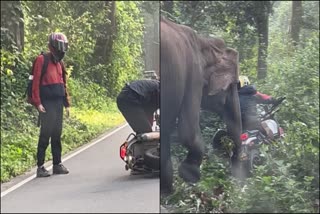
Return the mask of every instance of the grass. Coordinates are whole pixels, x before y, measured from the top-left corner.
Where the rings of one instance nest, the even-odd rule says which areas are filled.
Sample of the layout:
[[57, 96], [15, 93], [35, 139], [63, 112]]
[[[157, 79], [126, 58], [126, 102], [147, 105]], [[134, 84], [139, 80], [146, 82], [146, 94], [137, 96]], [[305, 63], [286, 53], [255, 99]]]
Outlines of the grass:
[[[216, 130], [224, 126], [217, 119], [206, 113], [202, 113], [202, 118], [201, 123], [203, 140], [206, 147], [204, 158], [200, 168], [201, 172], [201, 177], [200, 181], [193, 185], [185, 183], [177, 174], [177, 169], [180, 162], [186, 157], [186, 149], [178, 144], [171, 144], [172, 158], [174, 173], [174, 192], [170, 195], [166, 197], [161, 197], [160, 203], [164, 207], [171, 213], [319, 213], [319, 205], [318, 170], [311, 176], [307, 167], [312, 167], [311, 163], [301, 168], [300, 164], [301, 160], [294, 152], [294, 147], [290, 147], [291, 144], [296, 144], [297, 139], [289, 144], [278, 143], [262, 147], [261, 150], [268, 159], [265, 164], [258, 167], [249, 178], [243, 180], [237, 179], [231, 175], [230, 165], [228, 159], [221, 151], [212, 149], [211, 143], [211, 139]], [[312, 160], [319, 160], [309, 153], [302, 159], [307, 162], [307, 156]], [[295, 130], [292, 132], [287, 131], [288, 136], [294, 137]], [[274, 147], [279, 154], [274, 154], [270, 150]], [[299, 174], [303, 170], [303, 179], [299, 178]], [[287, 143], [291, 140], [286, 137]], [[316, 170], [318, 165], [314, 164]]]
[[[38, 138], [40, 129], [35, 125], [36, 117], [23, 118], [21, 117], [26, 115], [20, 115], [21, 123], [17, 124], [16, 121], [19, 121], [19, 115], [15, 118], [8, 118], [8, 120], [13, 119], [10, 123], [15, 125], [11, 125], [12, 128], [6, 129], [1, 128], [1, 183], [7, 182], [14, 177], [22, 174], [29, 170], [36, 165], [36, 154]], [[119, 111], [115, 108], [111, 108], [107, 111], [87, 110], [79, 109], [75, 107], [70, 109], [70, 117], [68, 118], [64, 117], [62, 136], [62, 155], [63, 155], [82, 145], [87, 143], [104, 132], [125, 122], [125, 120]], [[46, 162], [52, 159], [50, 144], [46, 151]]]

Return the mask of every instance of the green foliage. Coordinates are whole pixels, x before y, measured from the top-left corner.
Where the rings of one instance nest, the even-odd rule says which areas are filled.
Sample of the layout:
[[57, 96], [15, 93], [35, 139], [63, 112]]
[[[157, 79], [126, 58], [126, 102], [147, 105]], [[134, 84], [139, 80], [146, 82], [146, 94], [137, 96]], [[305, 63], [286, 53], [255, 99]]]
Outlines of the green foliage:
[[21, 26], [23, 26], [24, 21], [22, 17], [23, 17], [22, 9], [21, 5], [21, 1], [14, 1], [16, 2], [8, 1], [1, 1], [1, 48], [3, 48], [12, 51], [12, 52], [22, 48], [23, 43], [23, 39], [21, 40], [18, 38], [21, 37]]
[[[108, 109], [111, 109], [110, 105], [113, 100], [108, 97], [107, 96], [107, 89], [103, 88], [97, 84], [93, 83], [88, 80], [87, 80], [70, 79], [68, 83], [72, 105], [76, 106], [77, 108], [84, 109], [88, 109], [88, 110], [92, 109], [100, 111]], [[88, 100], [92, 100], [89, 103]], [[98, 94], [101, 96], [96, 96]]]
[[[304, 38], [298, 49], [294, 49], [281, 25], [275, 21], [271, 24], [270, 33], [270, 37], [272, 41], [269, 48], [269, 74], [265, 83], [258, 82], [260, 90], [273, 95], [274, 97], [286, 96], [286, 100], [277, 116], [280, 122], [285, 129], [286, 135], [285, 141], [281, 143], [273, 145], [274, 149], [267, 147], [262, 151], [267, 160], [265, 165], [258, 168], [252, 178], [248, 179], [246, 189], [243, 193], [240, 186], [234, 189], [235, 193], [230, 205], [231, 212], [237, 211], [244, 212], [317, 212], [318, 207], [313, 207], [319, 197], [319, 77], [319, 32], [311, 32], [309, 38]], [[281, 13], [285, 8], [280, 5], [276, 12], [278, 21], [286, 22], [285, 13]]]
[[[274, 213], [316, 213], [317, 209], [314, 204], [319, 196], [319, 143], [312, 141], [315, 130], [310, 130], [303, 126], [294, 123], [295, 130], [286, 130], [287, 137], [283, 141], [262, 147], [261, 151], [266, 161], [264, 165], [258, 167], [250, 178], [242, 182], [231, 176], [229, 161], [221, 152], [212, 150], [210, 143], [214, 132], [218, 128], [223, 128], [221, 121], [213, 114], [206, 112], [201, 112], [201, 121], [203, 138], [206, 145], [205, 156], [201, 168], [201, 180], [193, 186], [186, 183], [174, 171], [174, 182], [175, 192], [168, 197], [162, 197], [161, 202], [167, 209], [173, 212], [196, 213], [259, 213], [263, 212]], [[175, 169], [181, 161], [185, 158], [186, 153], [186, 149], [173, 143], [172, 154]]]
[[[63, 149], [63, 154], [85, 143], [105, 131], [124, 122], [124, 118], [118, 110], [114, 98], [127, 80], [137, 79], [143, 70], [141, 56], [141, 46], [144, 23], [139, 8], [139, 2], [117, 2], [116, 19], [117, 32], [113, 46], [110, 50], [106, 50], [111, 56], [111, 61], [105, 64], [94, 64], [92, 60], [95, 56], [96, 41], [103, 36], [110, 36], [111, 32], [106, 32], [105, 27], [110, 22], [109, 17], [110, 9], [108, 3], [96, 1], [73, 2], [69, 1], [19, 1], [23, 7], [16, 8], [23, 13], [24, 32], [24, 51], [19, 52], [10, 28], [4, 28], [3, 23], [11, 25], [7, 19], [1, 19], [1, 163], [1, 182], [5, 182], [24, 172], [36, 164], [36, 153], [39, 130], [36, 126], [38, 114], [34, 107], [26, 103], [24, 94], [33, 61], [41, 52], [48, 50], [48, 36], [51, 32], [60, 31], [66, 34], [69, 41], [69, 49], [64, 60], [67, 66], [68, 76], [68, 86], [71, 99], [71, 118], [65, 118], [62, 137]], [[46, 161], [51, 159], [50, 148], [47, 148]], [[18, 12], [9, 9], [5, 14]]]
[[[312, 18], [308, 19], [312, 24], [302, 26], [301, 41], [298, 47], [294, 48], [289, 39], [287, 26], [290, 22], [291, 2], [275, 2], [274, 13], [270, 20], [269, 27], [269, 41], [268, 76], [265, 81], [255, 81], [255, 63], [257, 59], [257, 47], [245, 44], [236, 48], [243, 48], [244, 52], [250, 51], [242, 57], [241, 66], [241, 72], [249, 76], [251, 81], [256, 84], [259, 91], [278, 97], [283, 96], [287, 98], [276, 116], [284, 130], [286, 135], [284, 139], [262, 147], [261, 150], [265, 163], [257, 168], [251, 177], [243, 181], [239, 181], [230, 175], [228, 160], [224, 158], [221, 151], [213, 151], [210, 145], [213, 134], [219, 128], [223, 128], [224, 124], [214, 115], [207, 112], [201, 112], [201, 121], [200, 125], [204, 141], [206, 145], [204, 161], [201, 166], [201, 180], [194, 186], [187, 185], [175, 172], [174, 177], [174, 185], [175, 191], [171, 196], [162, 198], [161, 203], [174, 212], [186, 212], [190, 213], [203, 212], [210, 213], [214, 212], [241, 213], [319, 213], [319, 64], [319, 31], [309, 26], [318, 26], [319, 21]], [[226, 31], [221, 34], [231, 44], [237, 44], [237, 37], [233, 34], [237, 29], [234, 21], [228, 20]], [[311, 8], [318, 4], [314, 2], [303, 2], [305, 17], [319, 17], [318, 8]], [[175, 167], [183, 160], [187, 151], [181, 147], [174, 146], [172, 153]], [[208, 23], [209, 15], [205, 13], [198, 16], [207, 16], [205, 20], [198, 21], [200, 27], [202, 23]], [[193, 24], [190, 20], [185, 17], [184, 21]], [[211, 27], [204, 27], [204, 31], [212, 29]], [[195, 9], [195, 15], [201, 11]], [[217, 15], [218, 19], [225, 20]], [[174, 9], [172, 14], [177, 14]]]
[[[64, 120], [64, 126], [62, 136], [63, 155], [75, 148], [88, 142], [94, 137], [102, 133], [108, 129], [123, 123], [124, 119], [120, 112], [118, 112], [114, 101], [106, 97], [104, 89], [95, 84], [88, 84], [85, 88], [80, 81], [74, 80], [70, 80], [70, 91], [72, 95], [72, 100], [73, 106], [71, 109], [71, 117]], [[13, 177], [21, 174], [36, 164], [36, 153], [39, 130], [36, 126], [38, 115], [37, 111], [31, 106], [21, 99], [13, 99], [11, 103], [0, 107], [6, 111], [1, 111], [1, 182], [5, 182]], [[51, 160], [50, 148], [47, 148], [46, 161]]]
[[[74, 76], [78, 76], [81, 75], [81, 71], [90, 61], [90, 56], [93, 52], [94, 43], [93, 36], [92, 24], [89, 20], [94, 19], [93, 15], [88, 12], [85, 12], [78, 17], [74, 18], [70, 15], [71, 11], [66, 9], [67, 8], [67, 2], [63, 1], [56, 2], [47, 1], [43, 4], [39, 4], [38, 2], [26, 1], [24, 3], [24, 12], [31, 15], [25, 17], [25, 39], [26, 37], [25, 53], [33, 58], [39, 54], [42, 51], [48, 50], [48, 37], [51, 32], [63, 32], [67, 36], [69, 44], [69, 49], [65, 59], [66, 65], [73, 65], [75, 70]], [[42, 13], [43, 8], [50, 8], [49, 13]], [[55, 14], [59, 14], [59, 18], [53, 18]]]
[[[22, 80], [27, 78], [27, 76], [22, 74], [24, 72], [18, 72], [16, 68], [26, 69], [26, 65], [23, 60], [23, 56], [17, 52], [13, 53], [1, 48], [1, 109], [9, 109], [15, 105], [16, 99], [20, 99], [23, 94], [26, 86], [27, 80], [25, 82]], [[1, 111], [1, 116], [9, 112]]]
[[287, 101], [284, 107], [291, 110], [289, 111], [283, 112], [278, 116], [289, 126], [294, 121], [300, 121], [310, 128], [314, 127], [318, 127], [319, 123], [319, 53], [319, 33], [314, 33], [312, 37], [307, 41], [304, 48], [300, 48], [290, 56], [285, 56], [285, 51], [291, 46], [281, 45], [275, 42], [276, 52], [273, 53], [270, 58], [270, 72], [271, 74], [267, 80], [267, 84], [263, 88], [268, 91], [273, 92], [275, 96], [287, 96]]
[[111, 90], [108, 91], [108, 93], [112, 98], [119, 92], [124, 85], [124, 83], [130, 80], [136, 79], [142, 76], [143, 67], [141, 58], [142, 50], [141, 44], [143, 36], [143, 19], [140, 15], [140, 11], [135, 2], [123, 2], [119, 1], [116, 5], [117, 6], [116, 17], [118, 21], [117, 30], [117, 36], [114, 42], [113, 46], [112, 63], [109, 69], [111, 71], [113, 71], [108, 73], [107, 80], [105, 84], [109, 85]]
[[258, 59], [257, 58], [258, 54], [257, 25], [257, 19], [259, 12], [263, 8], [269, 12], [271, 9], [270, 1], [265, 1], [262, 6], [261, 4], [249, 1], [239, 3], [238, 1], [175, 1], [172, 7], [166, 7], [162, 4], [163, 15], [168, 18], [178, 23], [187, 25], [193, 28], [200, 34], [207, 36], [216, 36], [224, 39], [227, 45], [235, 49], [239, 52], [240, 70], [241, 74], [248, 75], [252, 77], [256, 77]]
[[[266, 159], [265, 165], [258, 167], [255, 171], [254, 176], [248, 179], [244, 185], [237, 184], [234, 189], [234, 193], [231, 196], [230, 211], [257, 213], [258, 212], [267, 212], [290, 213], [294, 212], [301, 213], [311, 213], [316, 212], [313, 206], [319, 196], [319, 143], [317, 147], [308, 142], [308, 137], [301, 136], [301, 132], [287, 130], [287, 137], [284, 142], [265, 147], [261, 149], [263, 155]], [[300, 130], [305, 134], [311, 136], [310, 130]]]

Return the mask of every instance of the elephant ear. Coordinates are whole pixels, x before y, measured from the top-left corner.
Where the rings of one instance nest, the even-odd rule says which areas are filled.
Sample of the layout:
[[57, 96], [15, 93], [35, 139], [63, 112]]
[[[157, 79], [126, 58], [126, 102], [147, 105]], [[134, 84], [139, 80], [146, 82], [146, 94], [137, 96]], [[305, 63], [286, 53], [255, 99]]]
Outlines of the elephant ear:
[[238, 53], [235, 49], [227, 48], [223, 50], [223, 55], [219, 61], [205, 70], [205, 77], [208, 81], [209, 86], [209, 90], [208, 95], [214, 95], [220, 92], [220, 91], [224, 91], [227, 90], [230, 85], [234, 83], [237, 83], [238, 79], [239, 68], [238, 57]]

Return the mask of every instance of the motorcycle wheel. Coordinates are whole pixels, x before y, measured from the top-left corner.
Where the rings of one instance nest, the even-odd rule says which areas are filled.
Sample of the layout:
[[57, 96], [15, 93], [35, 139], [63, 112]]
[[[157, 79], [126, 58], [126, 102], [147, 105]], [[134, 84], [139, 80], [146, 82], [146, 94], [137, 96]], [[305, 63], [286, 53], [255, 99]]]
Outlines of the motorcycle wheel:
[[249, 154], [249, 170], [251, 171], [255, 169], [255, 166], [261, 165], [262, 163], [262, 157], [261, 159], [260, 154], [258, 150], [254, 149], [252, 149]]
[[215, 133], [213, 138], [212, 141], [212, 145], [214, 149], [221, 149], [222, 145], [221, 140], [221, 138], [227, 136], [227, 132], [224, 130], [221, 129], [219, 130]]
[[259, 151], [255, 149], [251, 149], [253, 150], [249, 151], [248, 158], [248, 160], [246, 160], [240, 161], [239, 168], [239, 176], [243, 179], [250, 177], [253, 171], [256, 167], [257, 166], [262, 164], [262, 159], [261, 159]]
[[155, 170], [159, 170], [160, 168], [160, 153], [159, 148], [155, 147], [156, 148], [151, 148], [146, 151], [144, 155], [144, 164], [148, 167]]

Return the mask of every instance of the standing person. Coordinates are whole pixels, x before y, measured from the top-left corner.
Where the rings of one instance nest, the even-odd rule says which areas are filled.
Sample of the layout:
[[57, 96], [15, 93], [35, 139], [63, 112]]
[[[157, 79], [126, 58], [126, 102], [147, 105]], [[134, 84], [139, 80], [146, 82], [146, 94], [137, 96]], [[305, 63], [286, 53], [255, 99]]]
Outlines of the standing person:
[[138, 134], [152, 132], [153, 116], [154, 112], [159, 108], [160, 86], [159, 80], [137, 80], [126, 84], [120, 93], [117, 98], [117, 104], [118, 108], [121, 112], [133, 130]]
[[[66, 74], [65, 67], [62, 61], [68, 48], [68, 41], [66, 36], [62, 33], [51, 33], [48, 38], [49, 42], [48, 46], [50, 51], [43, 55], [39, 55], [34, 62], [33, 71], [32, 96], [32, 101], [39, 112], [40, 122], [41, 125], [37, 151], [37, 177], [48, 177], [50, 175], [43, 165], [45, 160], [45, 156], [46, 150], [49, 144], [49, 138], [51, 141], [51, 149], [53, 160], [53, 174], [65, 174], [69, 173], [68, 169], [61, 164], [61, 155], [62, 151], [61, 140], [63, 117], [63, 107], [67, 108], [66, 109], [67, 116], [69, 116], [69, 112], [70, 102], [66, 85]], [[41, 78], [41, 73], [42, 67], [45, 61], [45, 56], [48, 62], [46, 70]]]

